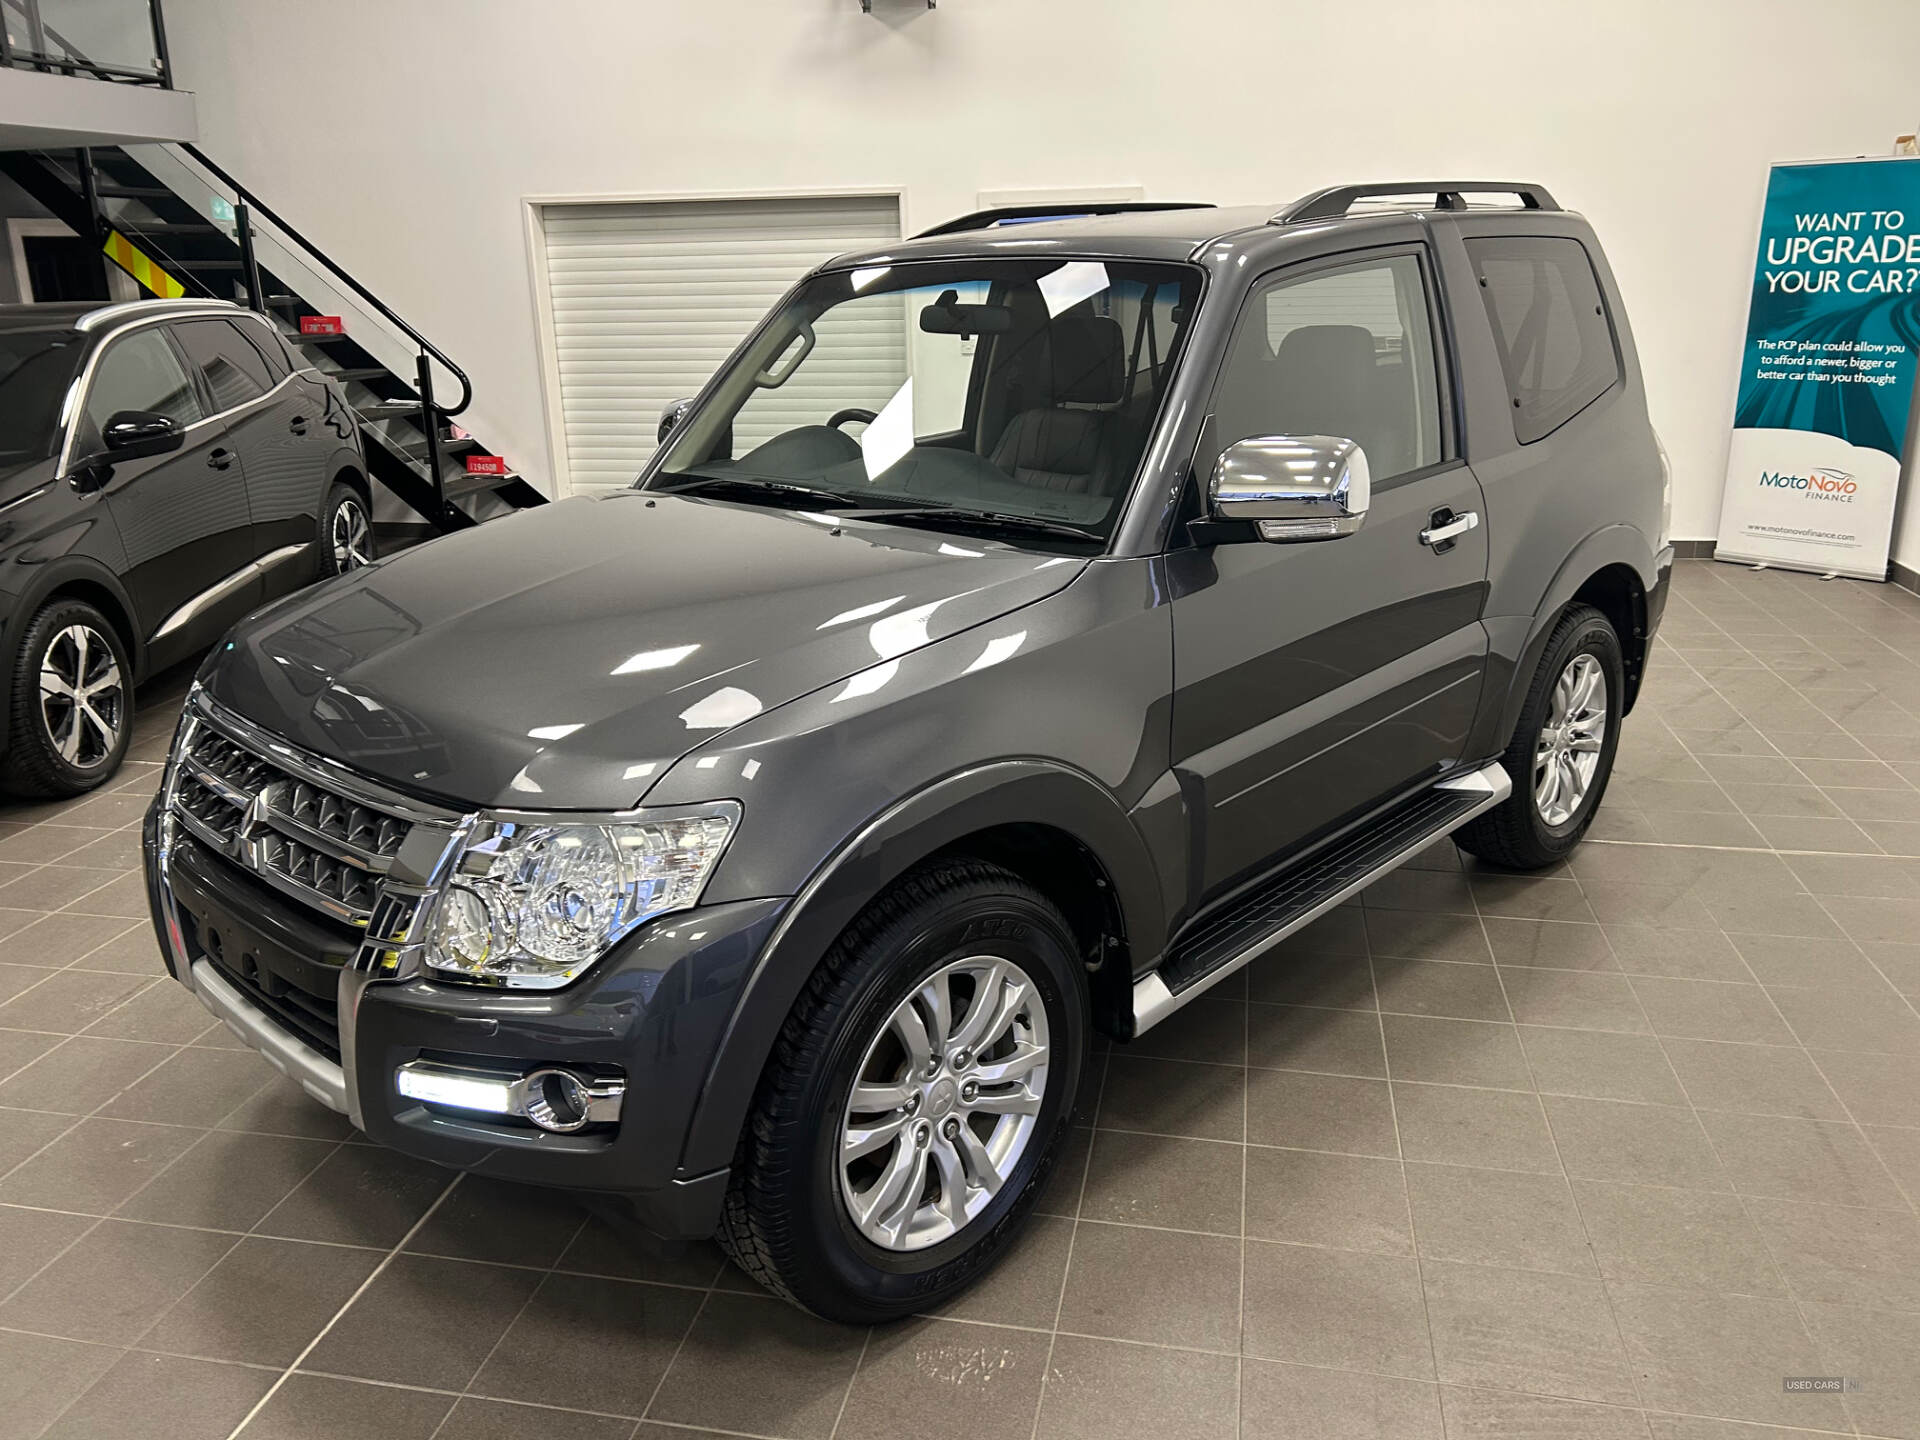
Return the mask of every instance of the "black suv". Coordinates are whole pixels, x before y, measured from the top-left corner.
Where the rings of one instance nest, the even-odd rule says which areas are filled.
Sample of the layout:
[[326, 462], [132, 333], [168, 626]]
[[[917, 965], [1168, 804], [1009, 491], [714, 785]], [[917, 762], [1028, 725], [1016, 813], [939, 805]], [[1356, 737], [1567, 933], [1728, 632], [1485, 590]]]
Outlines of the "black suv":
[[92, 789], [114, 773], [129, 744], [135, 682], [204, 648], [251, 607], [326, 574], [337, 574], [373, 558], [369, 494], [357, 427], [335, 383], [308, 367], [265, 318], [221, 301], [146, 301], [100, 307], [53, 304], [0, 306], [0, 709], [1, 781], [17, 793], [65, 796]]
[[153, 912], [172, 973], [269, 1060], [385, 1145], [487, 1175], [599, 1192], [665, 1235], [717, 1234], [746, 1271], [817, 1313], [863, 1321], [925, 1309], [977, 1276], [1011, 1241], [1058, 1158], [1095, 1033], [1130, 1040], [1439, 836], [1503, 867], [1541, 867], [1568, 853], [1592, 821], [1666, 596], [1665, 475], [1618, 293], [1589, 227], [1535, 186], [1432, 183], [1323, 191], [1282, 210], [1130, 205], [1051, 220], [998, 211], [819, 267], [782, 300], [695, 400], [677, 408], [634, 491], [571, 501], [444, 539], [252, 616], [200, 671], [146, 833]]

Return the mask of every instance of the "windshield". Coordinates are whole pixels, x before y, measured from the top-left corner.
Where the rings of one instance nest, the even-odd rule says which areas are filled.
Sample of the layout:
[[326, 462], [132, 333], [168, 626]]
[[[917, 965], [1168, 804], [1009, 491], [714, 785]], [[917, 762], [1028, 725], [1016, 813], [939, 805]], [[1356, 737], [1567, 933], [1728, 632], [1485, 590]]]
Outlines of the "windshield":
[[65, 330], [40, 331], [0, 331], [0, 465], [10, 466], [45, 459], [53, 453], [61, 405], [84, 347], [83, 338]]
[[685, 420], [669, 443], [648, 488], [724, 490], [726, 498], [899, 511], [987, 512], [998, 523], [1103, 543], [1118, 520], [1199, 295], [1199, 273], [1185, 266], [1107, 261], [987, 259], [872, 268], [817, 276], [795, 292], [721, 379], [711, 401]]

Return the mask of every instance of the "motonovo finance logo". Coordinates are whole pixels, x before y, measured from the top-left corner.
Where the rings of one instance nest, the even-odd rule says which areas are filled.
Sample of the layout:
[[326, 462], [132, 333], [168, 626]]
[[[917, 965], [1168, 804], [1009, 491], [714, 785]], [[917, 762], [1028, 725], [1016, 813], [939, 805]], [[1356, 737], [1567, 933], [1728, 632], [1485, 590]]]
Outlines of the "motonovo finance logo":
[[1761, 487], [1796, 491], [1809, 500], [1850, 504], [1858, 490], [1857, 481], [1850, 473], [1831, 468], [1821, 468], [1804, 475], [1766, 471], [1761, 472], [1759, 483]]

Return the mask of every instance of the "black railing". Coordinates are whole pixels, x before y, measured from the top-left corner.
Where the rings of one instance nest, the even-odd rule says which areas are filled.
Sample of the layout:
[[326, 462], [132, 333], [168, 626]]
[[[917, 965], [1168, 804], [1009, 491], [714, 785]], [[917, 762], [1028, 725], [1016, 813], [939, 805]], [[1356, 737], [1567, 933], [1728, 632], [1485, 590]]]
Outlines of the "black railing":
[[114, 22], [132, 45], [134, 36], [150, 42], [152, 54], [145, 63], [120, 64], [94, 59], [47, 20], [47, 12], [60, 13], [60, 0], [0, 0], [0, 66], [33, 69], [48, 73], [120, 83], [172, 88], [173, 84], [161, 0], [118, 0], [117, 5], [91, 4], [88, 19]]

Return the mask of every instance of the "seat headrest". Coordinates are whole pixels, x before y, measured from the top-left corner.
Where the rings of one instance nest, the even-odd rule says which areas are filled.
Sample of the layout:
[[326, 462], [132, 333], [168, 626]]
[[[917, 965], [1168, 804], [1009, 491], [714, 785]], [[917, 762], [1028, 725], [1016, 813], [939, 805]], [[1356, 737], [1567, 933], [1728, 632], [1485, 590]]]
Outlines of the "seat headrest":
[[1350, 379], [1359, 374], [1372, 374], [1378, 366], [1374, 337], [1366, 327], [1349, 325], [1307, 325], [1288, 331], [1275, 357], [1284, 380], [1304, 379], [1317, 375]]
[[1056, 318], [1050, 328], [1054, 381], [1053, 403], [1110, 404], [1121, 399], [1125, 380], [1125, 334], [1119, 322], [1109, 317], [1070, 313]]

